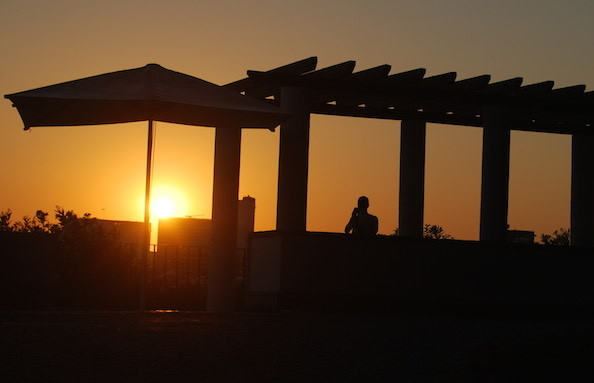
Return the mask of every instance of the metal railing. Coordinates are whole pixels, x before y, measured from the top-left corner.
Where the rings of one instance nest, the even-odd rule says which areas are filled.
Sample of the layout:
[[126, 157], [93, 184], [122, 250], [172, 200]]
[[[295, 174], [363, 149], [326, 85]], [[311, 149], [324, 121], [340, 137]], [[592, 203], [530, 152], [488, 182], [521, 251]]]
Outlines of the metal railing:
[[[208, 283], [208, 268], [210, 252], [210, 248], [202, 246], [182, 246], [174, 245], [161, 244], [157, 245], [151, 245], [151, 250], [147, 262], [147, 287], [150, 292], [163, 292], [184, 290], [197, 291], [201, 294], [205, 294]], [[237, 249], [236, 268], [236, 281], [242, 284], [244, 279], [247, 259], [246, 254], [246, 249]]]

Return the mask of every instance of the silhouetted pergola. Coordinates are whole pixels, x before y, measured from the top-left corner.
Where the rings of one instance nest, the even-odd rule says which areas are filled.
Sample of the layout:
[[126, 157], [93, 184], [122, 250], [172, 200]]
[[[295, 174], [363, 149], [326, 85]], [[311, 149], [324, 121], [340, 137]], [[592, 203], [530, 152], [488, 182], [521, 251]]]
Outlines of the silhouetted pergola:
[[349, 61], [317, 70], [317, 57], [313, 57], [267, 71], [247, 71], [248, 77], [226, 85], [232, 89], [279, 106], [294, 116], [281, 126], [277, 220], [277, 232], [306, 232], [306, 216], [309, 132], [310, 114], [401, 120], [401, 139], [399, 224], [400, 236], [421, 238], [423, 226], [426, 123], [483, 127], [483, 144], [480, 225], [480, 241], [505, 241], [507, 229], [510, 145], [510, 130], [568, 134], [572, 136], [571, 245], [594, 246], [594, 129], [594, 92], [585, 92], [585, 85], [553, 89], [553, 80], [522, 86], [523, 79], [519, 77], [492, 83], [489, 74], [457, 81], [455, 71], [425, 78], [425, 68], [390, 75], [391, 65], [383, 65], [354, 73], [355, 61]]

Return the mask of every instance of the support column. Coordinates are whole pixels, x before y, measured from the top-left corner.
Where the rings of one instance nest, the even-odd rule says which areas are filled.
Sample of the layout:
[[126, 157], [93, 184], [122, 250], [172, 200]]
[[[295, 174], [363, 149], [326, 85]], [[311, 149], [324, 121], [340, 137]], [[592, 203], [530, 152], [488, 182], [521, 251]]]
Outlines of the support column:
[[217, 127], [215, 138], [214, 173], [211, 245], [209, 260], [207, 310], [213, 312], [232, 312], [234, 308], [234, 291], [237, 245], [237, 224], [241, 134], [241, 128]]
[[594, 136], [587, 134], [574, 134], [572, 137], [572, 168], [571, 191], [571, 206], [570, 241], [572, 246], [594, 246]]
[[507, 234], [507, 229], [509, 186], [510, 142], [510, 114], [508, 110], [498, 107], [490, 107], [485, 110], [484, 117], [481, 197], [480, 224], [480, 241], [488, 241], [505, 242]]
[[399, 197], [399, 236], [413, 238], [422, 238], [423, 234], [424, 214], [424, 190], [425, 168], [426, 124], [424, 121], [401, 121], [401, 128], [400, 176]]
[[281, 106], [283, 110], [294, 115], [281, 125], [280, 134], [279, 164], [277, 212], [277, 230], [288, 232], [306, 232], [307, 195], [308, 183], [308, 165], [310, 121], [309, 98], [306, 89], [295, 87], [284, 87], [281, 91]]

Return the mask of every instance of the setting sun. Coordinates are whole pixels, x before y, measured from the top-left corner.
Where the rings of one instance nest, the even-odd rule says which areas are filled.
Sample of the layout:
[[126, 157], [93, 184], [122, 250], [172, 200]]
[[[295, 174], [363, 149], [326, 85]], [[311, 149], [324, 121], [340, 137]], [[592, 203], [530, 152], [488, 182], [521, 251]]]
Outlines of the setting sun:
[[170, 217], [174, 214], [175, 206], [174, 202], [170, 198], [166, 197], [162, 197], [155, 199], [152, 203], [151, 209], [152, 215], [156, 218], [165, 218]]
[[154, 188], [151, 203], [151, 217], [154, 219], [158, 219], [172, 217], [182, 217], [188, 214], [188, 204], [185, 195], [178, 189], [174, 187], [166, 185], [159, 185]]

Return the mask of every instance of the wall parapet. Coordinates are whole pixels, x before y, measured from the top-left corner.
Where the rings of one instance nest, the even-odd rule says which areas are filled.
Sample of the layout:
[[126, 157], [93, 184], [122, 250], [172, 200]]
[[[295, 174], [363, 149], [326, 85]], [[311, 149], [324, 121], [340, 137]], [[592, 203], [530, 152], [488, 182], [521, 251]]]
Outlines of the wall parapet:
[[594, 287], [589, 271], [594, 265], [593, 248], [583, 248], [470, 241], [415, 239], [387, 236], [365, 239], [337, 233], [297, 233], [261, 232], [252, 235], [249, 253], [246, 303], [250, 308], [288, 308], [307, 307], [309, 302], [321, 299], [330, 302], [348, 302], [355, 308], [364, 306], [368, 302], [390, 305], [405, 301], [434, 302], [441, 304], [484, 304], [495, 303], [553, 305], [565, 304], [594, 306], [594, 299], [589, 293]]

